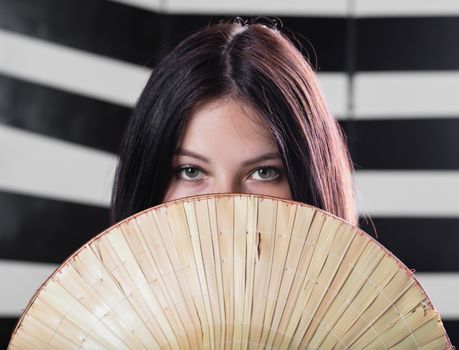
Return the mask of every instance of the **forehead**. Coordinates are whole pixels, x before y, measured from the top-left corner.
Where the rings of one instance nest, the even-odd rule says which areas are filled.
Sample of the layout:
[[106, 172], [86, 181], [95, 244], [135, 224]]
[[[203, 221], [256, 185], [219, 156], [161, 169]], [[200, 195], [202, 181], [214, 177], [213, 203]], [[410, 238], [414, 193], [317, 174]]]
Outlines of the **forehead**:
[[242, 146], [254, 151], [276, 148], [272, 134], [265, 122], [256, 110], [252, 107], [242, 102], [229, 99], [224, 99], [200, 104], [193, 110], [186, 126], [179, 146], [186, 147], [187, 145], [207, 147], [225, 144], [230, 147], [234, 147], [238, 149]]

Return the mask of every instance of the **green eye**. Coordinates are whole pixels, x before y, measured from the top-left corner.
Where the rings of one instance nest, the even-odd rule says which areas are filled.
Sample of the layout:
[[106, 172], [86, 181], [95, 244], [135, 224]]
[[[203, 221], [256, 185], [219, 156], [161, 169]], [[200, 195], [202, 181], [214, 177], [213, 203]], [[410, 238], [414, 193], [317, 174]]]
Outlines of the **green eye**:
[[260, 178], [267, 179], [271, 177], [273, 172], [273, 170], [269, 168], [262, 168], [258, 170], [258, 174]]
[[279, 177], [279, 171], [276, 169], [272, 167], [261, 167], [254, 171], [251, 176], [252, 179], [262, 181], [266, 181], [273, 180]]
[[190, 178], [194, 178], [198, 176], [199, 174], [199, 170], [195, 168], [189, 167], [184, 169], [183, 170], [184, 174], [188, 177]]
[[199, 168], [191, 166], [181, 167], [177, 172], [177, 176], [181, 179], [186, 180], [198, 180], [202, 178], [203, 177], [203, 173], [202, 172]]

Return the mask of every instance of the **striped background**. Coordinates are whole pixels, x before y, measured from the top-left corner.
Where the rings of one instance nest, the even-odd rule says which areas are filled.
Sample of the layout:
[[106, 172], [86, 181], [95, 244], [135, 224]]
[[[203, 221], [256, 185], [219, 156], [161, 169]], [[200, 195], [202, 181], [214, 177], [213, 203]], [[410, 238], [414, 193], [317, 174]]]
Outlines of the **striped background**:
[[[275, 2], [252, 0], [213, 1], [204, 0], [0, 0], [0, 349], [5, 347], [17, 317], [41, 282], [71, 253], [92, 236], [107, 226], [109, 196], [119, 143], [130, 112], [151, 70], [162, 55], [190, 33], [209, 22], [235, 15], [270, 15], [279, 17], [285, 26], [304, 38], [311, 59], [318, 68], [320, 82], [332, 109], [346, 132], [356, 169], [356, 178], [363, 228], [372, 233], [375, 225], [379, 239], [416, 272], [441, 314], [453, 343], [459, 344], [459, 145], [459, 4], [456, 0], [330, 0], [326, 1], [286, 0]], [[368, 214], [374, 222], [363, 220]]]

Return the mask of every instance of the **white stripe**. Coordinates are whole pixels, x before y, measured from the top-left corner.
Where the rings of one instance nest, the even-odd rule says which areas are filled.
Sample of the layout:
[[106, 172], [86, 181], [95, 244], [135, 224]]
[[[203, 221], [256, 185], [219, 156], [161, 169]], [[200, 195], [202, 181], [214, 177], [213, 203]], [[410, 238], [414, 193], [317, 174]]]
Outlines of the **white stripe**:
[[360, 213], [384, 217], [459, 217], [459, 171], [357, 171], [355, 179], [359, 200], [359, 209]]
[[260, 15], [264, 14], [281, 15], [343, 15], [347, 15], [347, 0], [329, 0], [325, 1], [305, 0], [294, 0], [276, 1], [254, 0], [249, 1], [243, 0], [223, 1], [205, 0], [166, 0], [164, 8], [166, 12], [175, 13], [221, 14], [238, 15]]
[[349, 79], [346, 73], [330, 73], [324, 72], [317, 74], [318, 80], [328, 106], [333, 114], [339, 119], [344, 119], [349, 114], [347, 113], [348, 107], [348, 101], [349, 93], [348, 95], [349, 84], [348, 86]]
[[302, 15], [321, 15], [325, 16], [336, 15], [347, 15], [347, 0], [329, 0], [325, 1], [305, 0], [297, 0], [275, 1], [255, 0], [247, 1], [241, 0], [225, 1], [203, 0], [166, 0], [162, 1], [156, 0], [114, 0], [114, 1], [154, 11], [182, 14], [205, 14], [240, 15], [261, 15], [265, 14], [278, 15], [291, 15], [295, 16]]
[[392, 72], [360, 73], [356, 74], [354, 82], [355, 86], [354, 95], [355, 116], [360, 119], [386, 118], [397, 118], [402, 117], [406, 118], [439, 117], [457, 117], [459, 113], [459, 99], [457, 95], [459, 88], [459, 71], [437, 72], [426, 72], [417, 71], [413, 72]]
[[58, 266], [53, 264], [20, 262], [14, 261], [0, 260], [0, 277], [2, 284], [0, 295], [0, 315], [3, 317], [14, 317], [20, 315], [22, 310], [26, 307], [29, 301], [35, 293], [45, 281], [55, 270]]
[[[13, 317], [21, 314], [21, 312], [27, 305], [29, 301], [36, 291], [54, 271], [59, 266], [51, 264], [18, 262], [14, 261], [0, 260], [0, 277], [2, 281], [2, 287], [0, 301], [0, 316], [7, 317]], [[459, 290], [459, 273], [417, 273], [416, 276], [431, 299], [434, 305], [444, 319], [459, 319]]]
[[431, 299], [434, 306], [440, 314], [443, 319], [459, 319], [459, 273], [416, 273], [416, 276], [429, 297]]
[[108, 206], [116, 162], [115, 156], [108, 153], [42, 136], [6, 126], [0, 124], [0, 190], [80, 203], [101, 206]]
[[145, 68], [113, 59], [32, 38], [0, 29], [0, 73], [11, 76], [87, 96], [127, 106], [133, 106], [148, 78], [149, 70]]
[[[0, 29], [0, 73], [79, 94], [131, 107], [134, 106], [147, 80], [151, 70], [112, 59], [13, 33], [8, 32]], [[347, 78], [345, 73], [320, 73], [318, 76], [332, 111], [336, 115], [345, 115], [347, 104]]]
[[459, 14], [459, 2], [455, 0], [382, 0], [355, 0], [353, 5], [354, 10], [348, 5], [348, 1], [342, 0], [315, 1], [311, 0], [268, 1], [258, 0], [244, 1], [240, 0], [228, 2], [224, 1], [200, 0], [112, 0], [112, 1], [157, 12], [182, 13], [215, 14], [246, 15], [268, 14], [277, 15], [293, 15], [344, 16], [352, 12], [357, 16], [364, 17], [379, 16], [450, 16]]
[[451, 16], [459, 14], [459, 1], [455, 0], [384, 0], [355, 0], [355, 14], [358, 16], [376, 16], [380, 17], [385, 16]]

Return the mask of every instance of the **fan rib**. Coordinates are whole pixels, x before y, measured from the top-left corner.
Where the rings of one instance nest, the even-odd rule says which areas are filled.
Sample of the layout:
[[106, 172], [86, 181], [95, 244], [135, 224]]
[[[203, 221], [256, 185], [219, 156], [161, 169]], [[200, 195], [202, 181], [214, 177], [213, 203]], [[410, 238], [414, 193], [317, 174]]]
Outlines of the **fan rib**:
[[329, 349], [398, 348], [435, 350], [452, 348], [438, 313], [410, 270], [372, 238], [359, 229], [328, 213], [307, 205], [265, 196], [238, 194], [224, 194], [186, 198], [152, 208], [126, 219], [95, 237], [64, 262], [33, 297], [14, 331], [9, 349], [89, 349], [98, 348], [137, 349], [271, 349], [287, 350], [293, 348]]

